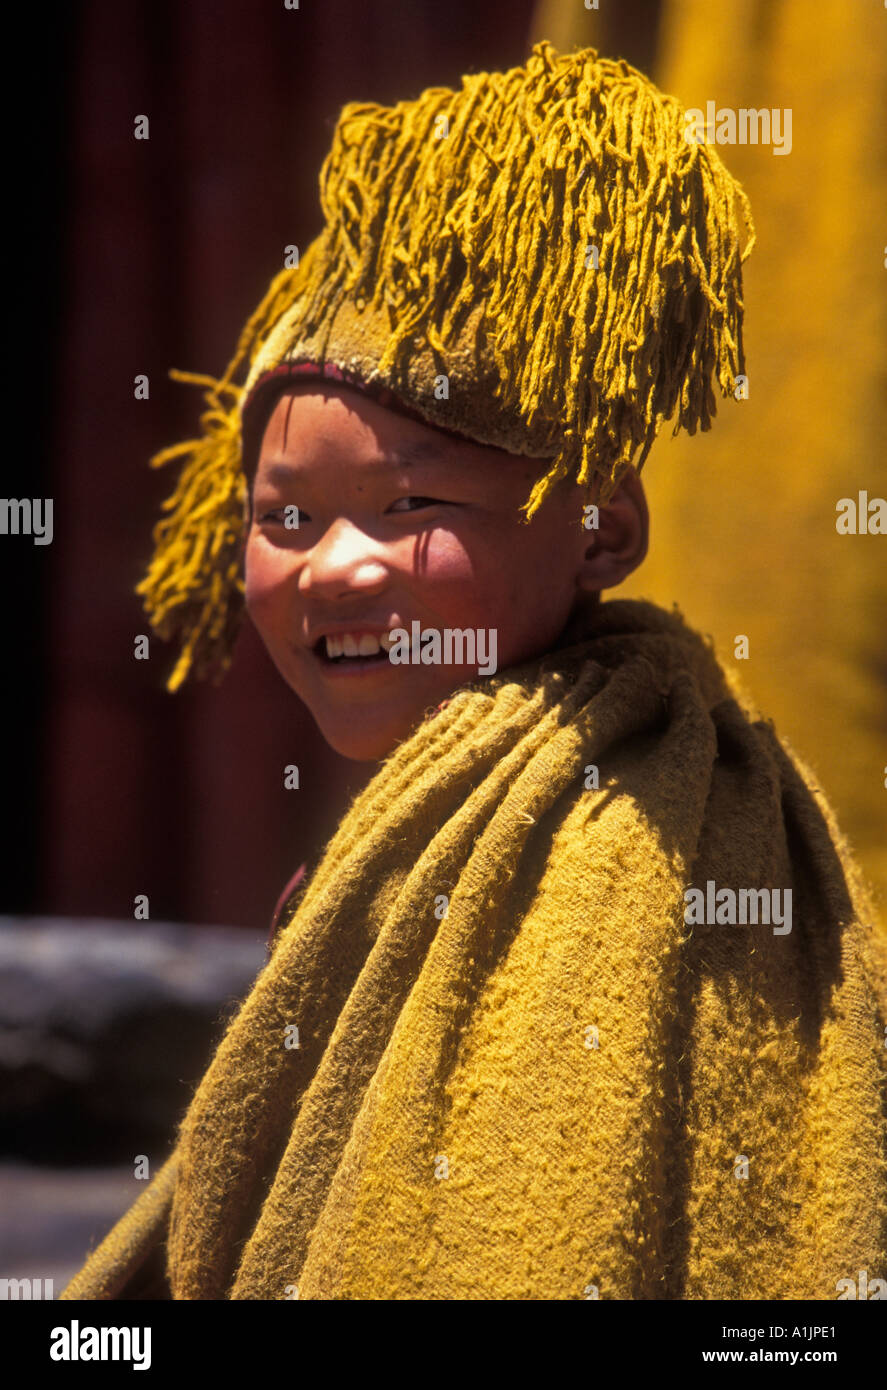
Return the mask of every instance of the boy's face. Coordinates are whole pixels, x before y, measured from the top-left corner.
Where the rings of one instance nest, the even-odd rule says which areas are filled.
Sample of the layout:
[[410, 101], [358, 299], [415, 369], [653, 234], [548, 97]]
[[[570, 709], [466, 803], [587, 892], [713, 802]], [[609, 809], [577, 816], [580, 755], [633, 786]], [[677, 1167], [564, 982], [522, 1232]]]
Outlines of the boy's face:
[[[380, 636], [395, 628], [446, 629], [495, 629], [497, 671], [547, 651], [563, 631], [580, 593], [577, 582], [592, 535], [582, 527], [584, 492], [574, 483], [561, 484], [527, 526], [519, 509], [545, 463], [462, 441], [388, 410], [354, 390], [314, 379], [280, 395], [264, 433], [252, 490], [245, 563], [247, 609], [281, 675], [311, 711], [326, 741], [341, 755], [356, 760], [381, 760], [420, 723], [422, 716], [465, 682], [479, 679], [475, 664], [392, 664], [384, 650], [375, 657], [328, 658], [325, 633]], [[298, 507], [298, 529], [285, 526], [286, 508]]]

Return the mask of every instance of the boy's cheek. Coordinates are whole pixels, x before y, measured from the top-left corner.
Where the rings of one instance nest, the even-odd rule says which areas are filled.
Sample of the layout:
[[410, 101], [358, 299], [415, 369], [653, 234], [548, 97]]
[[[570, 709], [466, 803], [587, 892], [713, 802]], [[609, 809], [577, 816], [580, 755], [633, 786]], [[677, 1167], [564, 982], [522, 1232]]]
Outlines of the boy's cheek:
[[257, 614], [271, 615], [275, 604], [281, 601], [282, 592], [291, 568], [285, 550], [275, 552], [257, 542], [247, 542], [244, 558], [244, 594], [247, 611], [254, 620]]

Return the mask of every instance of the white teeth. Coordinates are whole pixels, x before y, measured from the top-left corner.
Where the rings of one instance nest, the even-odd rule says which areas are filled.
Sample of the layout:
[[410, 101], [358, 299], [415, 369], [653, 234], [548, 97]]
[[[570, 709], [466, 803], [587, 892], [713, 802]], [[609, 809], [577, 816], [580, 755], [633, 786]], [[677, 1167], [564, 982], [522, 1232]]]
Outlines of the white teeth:
[[376, 655], [382, 650], [388, 651], [391, 643], [386, 633], [381, 639], [367, 632], [359, 636], [348, 633], [339, 636], [327, 635], [325, 639], [327, 657], [331, 659], [342, 656], [351, 657], [366, 657]]

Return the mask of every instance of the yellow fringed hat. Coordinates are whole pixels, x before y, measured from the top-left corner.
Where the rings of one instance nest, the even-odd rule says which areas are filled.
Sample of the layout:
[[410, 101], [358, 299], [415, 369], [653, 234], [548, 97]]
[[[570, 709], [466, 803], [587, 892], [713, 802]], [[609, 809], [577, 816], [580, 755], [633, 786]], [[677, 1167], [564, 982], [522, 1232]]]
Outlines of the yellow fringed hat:
[[[394, 107], [352, 102], [343, 108], [319, 180], [325, 227], [296, 265], [279, 273], [241, 334], [235, 355], [221, 379], [174, 371], [170, 375], [206, 387], [202, 436], [161, 451], [152, 466], [185, 456], [180, 482], [154, 532], [154, 558], [138, 590], [156, 632], [183, 645], [167, 688], [174, 691], [189, 674], [219, 677], [227, 667], [243, 607], [246, 461], [255, 456], [270, 400], [289, 382], [307, 374], [341, 380], [440, 429], [517, 454], [551, 459], [523, 507], [528, 521], [561, 477], [599, 484], [605, 503], [630, 465], [641, 469], [660, 426], [676, 414], [674, 431], [708, 429], [716, 410], [712, 379], [728, 397], [745, 368], [742, 340], [742, 264], [755, 245], [749, 202], [712, 147], [688, 140], [684, 109], [624, 61], [602, 60], [591, 48], [560, 55], [543, 40], [521, 68], [464, 76], [460, 91], [436, 87]], [[751, 236], [743, 251], [737, 201]]]

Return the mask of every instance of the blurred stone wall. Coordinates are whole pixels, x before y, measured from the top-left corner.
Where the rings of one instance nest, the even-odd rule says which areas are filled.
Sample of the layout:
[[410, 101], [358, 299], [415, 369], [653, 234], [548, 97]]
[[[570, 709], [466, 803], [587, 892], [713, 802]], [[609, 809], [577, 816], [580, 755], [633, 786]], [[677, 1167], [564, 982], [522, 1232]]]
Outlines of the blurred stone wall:
[[52, 1280], [54, 1299], [105, 1235], [137, 1198], [173, 1147], [177, 1126], [231, 1018], [266, 961], [266, 938], [239, 928], [183, 926], [169, 923], [0, 918], [0, 1278]]
[[189, 927], [167, 923], [0, 918], [0, 1155], [52, 1165], [131, 1161], [137, 1153], [155, 1154], [167, 1144], [239, 1001], [245, 996], [266, 958], [266, 939], [239, 928]]

